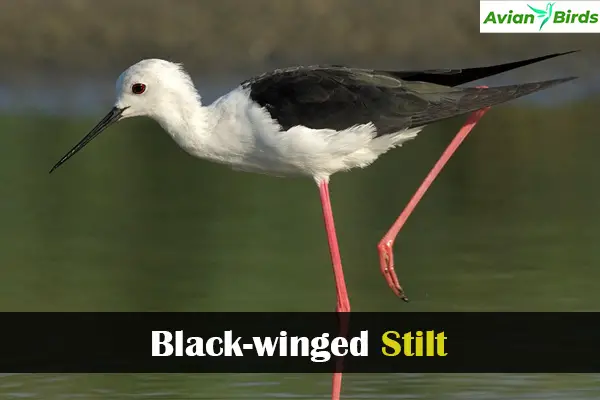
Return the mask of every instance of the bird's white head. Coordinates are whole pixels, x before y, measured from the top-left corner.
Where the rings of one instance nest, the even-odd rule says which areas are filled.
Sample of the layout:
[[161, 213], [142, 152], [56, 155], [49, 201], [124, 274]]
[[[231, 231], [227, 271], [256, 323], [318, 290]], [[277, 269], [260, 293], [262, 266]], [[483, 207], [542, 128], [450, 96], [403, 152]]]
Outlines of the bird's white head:
[[180, 64], [158, 59], [147, 59], [139, 62], [126, 69], [119, 77], [116, 84], [117, 99], [114, 106], [122, 111], [121, 118], [137, 116], [147, 116], [159, 119], [166, 113], [171, 114], [174, 108], [184, 107], [194, 100], [201, 101], [189, 75], [184, 70]]
[[50, 172], [56, 169], [112, 124], [126, 118], [138, 116], [146, 116], [154, 119], [164, 127], [184, 120], [197, 111], [200, 105], [200, 97], [189, 75], [180, 64], [158, 59], [146, 59], [135, 64], [126, 69], [118, 78], [116, 84], [116, 100], [114, 106], [106, 116], [74, 147], [54, 165]]

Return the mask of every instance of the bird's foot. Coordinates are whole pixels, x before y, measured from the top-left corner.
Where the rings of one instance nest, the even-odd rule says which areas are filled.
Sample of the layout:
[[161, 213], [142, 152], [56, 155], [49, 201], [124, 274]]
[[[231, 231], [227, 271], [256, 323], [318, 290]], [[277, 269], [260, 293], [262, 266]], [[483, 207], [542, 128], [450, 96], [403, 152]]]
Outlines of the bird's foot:
[[377, 247], [379, 253], [380, 265], [381, 271], [389, 286], [396, 295], [404, 301], [409, 302], [408, 298], [405, 294], [403, 289], [399, 282], [397, 275], [394, 268], [393, 245], [391, 241], [386, 243], [382, 241]]

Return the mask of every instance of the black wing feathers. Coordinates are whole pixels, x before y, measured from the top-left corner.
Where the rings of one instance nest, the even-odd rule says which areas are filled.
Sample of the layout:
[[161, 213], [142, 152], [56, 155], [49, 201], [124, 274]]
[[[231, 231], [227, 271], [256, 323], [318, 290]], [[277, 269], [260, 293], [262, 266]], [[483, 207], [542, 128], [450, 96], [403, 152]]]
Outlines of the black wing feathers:
[[[362, 73], [357, 73], [347, 69], [330, 68], [326, 69], [297, 69], [280, 72], [251, 83], [251, 98], [259, 104], [267, 109], [285, 130], [297, 125], [301, 125], [316, 129], [327, 129], [342, 130], [354, 125], [364, 124], [378, 121], [380, 116], [395, 112], [402, 104], [397, 102], [397, 97], [392, 89], [381, 85], [377, 86], [364, 81], [369, 79]], [[400, 83], [394, 80], [397, 91]]]
[[488, 77], [549, 59], [577, 52], [578, 50], [552, 54], [524, 60], [491, 66], [462, 69], [432, 70], [418, 71], [385, 71], [395, 77], [405, 80], [426, 82], [446, 86], [456, 86]]
[[502, 65], [461, 70], [397, 72], [380, 71], [331, 66], [295, 67], [264, 74], [242, 84], [249, 89], [251, 98], [268, 111], [284, 130], [299, 125], [314, 129], [324, 129], [343, 130], [356, 125], [371, 123], [376, 127], [379, 136], [453, 117], [520, 97], [566, 81], [572, 78], [484, 89], [470, 88], [452, 88], [448, 87], [568, 53], [560, 53]]

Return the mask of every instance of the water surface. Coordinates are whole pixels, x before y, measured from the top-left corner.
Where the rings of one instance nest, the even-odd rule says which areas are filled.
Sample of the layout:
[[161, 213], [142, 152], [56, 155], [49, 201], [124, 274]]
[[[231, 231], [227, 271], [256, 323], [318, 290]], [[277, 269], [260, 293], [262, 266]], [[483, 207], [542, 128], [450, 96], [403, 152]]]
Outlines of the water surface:
[[[187, 156], [150, 120], [125, 121], [102, 136], [51, 176], [46, 172], [96, 121], [70, 118], [5, 116], [0, 119], [0, 311], [326, 311], [334, 308], [333, 281], [316, 187], [310, 179], [282, 179], [240, 173]], [[576, 107], [551, 109], [498, 107], [484, 118], [431, 188], [399, 236], [395, 250], [401, 279], [412, 302], [408, 305], [395, 298], [380, 275], [375, 246], [460, 125], [459, 119], [425, 130], [418, 139], [388, 154], [369, 168], [335, 176], [330, 187], [353, 311], [599, 311], [600, 197], [598, 163], [597, 100]], [[329, 375], [1, 375], [0, 397], [52, 399], [157, 399], [328, 398], [330, 379]], [[599, 399], [598, 375], [404, 375], [346, 375], [343, 388], [348, 399]]]

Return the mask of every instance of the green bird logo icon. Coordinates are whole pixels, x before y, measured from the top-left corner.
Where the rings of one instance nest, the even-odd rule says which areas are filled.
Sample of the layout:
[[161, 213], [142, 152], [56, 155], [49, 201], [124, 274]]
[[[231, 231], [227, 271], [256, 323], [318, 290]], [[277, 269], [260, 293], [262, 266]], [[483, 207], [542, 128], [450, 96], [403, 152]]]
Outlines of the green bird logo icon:
[[549, 1], [546, 6], [546, 10], [541, 10], [533, 7], [529, 4], [528, 6], [532, 11], [536, 13], [538, 18], [543, 18], [543, 20], [541, 23], [539, 30], [540, 31], [547, 22], [548, 22], [552, 15], [552, 10], [555, 3], [555, 2], [550, 3]]

